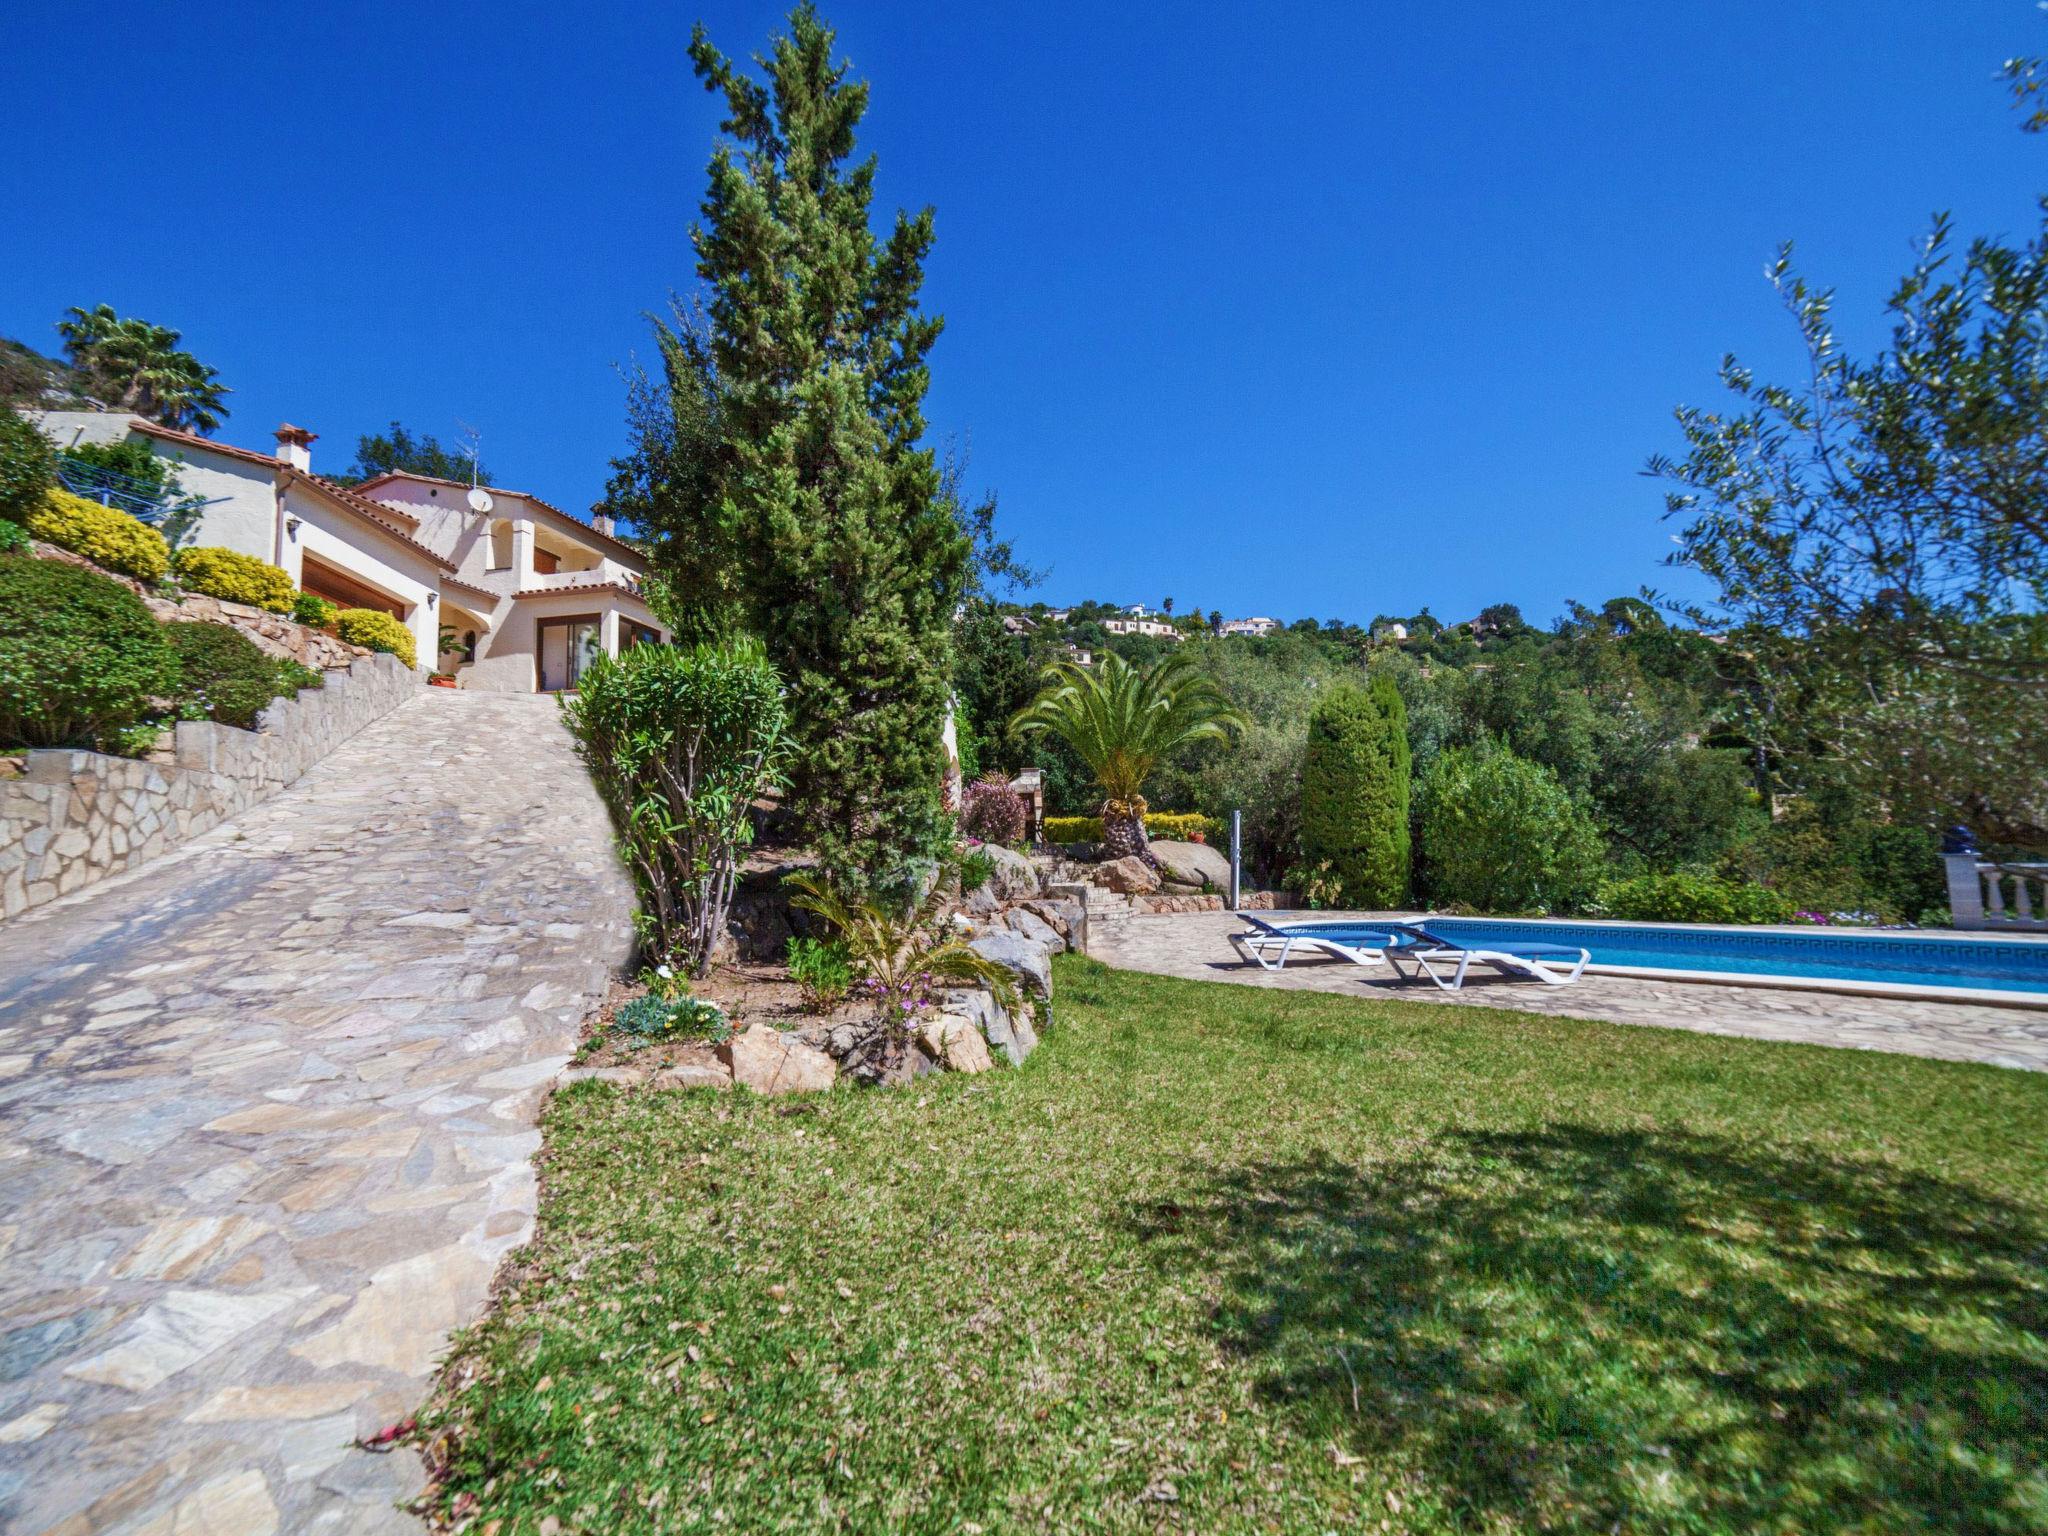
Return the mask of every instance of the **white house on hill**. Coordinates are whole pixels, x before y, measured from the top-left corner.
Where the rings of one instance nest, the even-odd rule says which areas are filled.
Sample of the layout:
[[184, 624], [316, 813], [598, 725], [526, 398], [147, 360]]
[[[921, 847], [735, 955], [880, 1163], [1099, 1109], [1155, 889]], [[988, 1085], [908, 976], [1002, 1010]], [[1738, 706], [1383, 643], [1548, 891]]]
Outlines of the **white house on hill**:
[[[576, 518], [527, 493], [492, 489], [477, 494], [467, 485], [401, 472], [348, 488], [311, 473], [312, 432], [288, 424], [277, 429], [275, 453], [262, 454], [115, 412], [38, 412], [34, 419], [59, 448], [137, 438], [177, 465], [182, 488], [207, 500], [193, 542], [236, 549], [282, 567], [299, 588], [342, 605], [388, 611], [410, 627], [421, 662], [455, 674], [462, 686], [501, 693], [570, 689], [591, 657], [667, 636], [638, 591], [646, 560], [607, 527]], [[453, 632], [453, 649], [438, 652], [443, 625]]]

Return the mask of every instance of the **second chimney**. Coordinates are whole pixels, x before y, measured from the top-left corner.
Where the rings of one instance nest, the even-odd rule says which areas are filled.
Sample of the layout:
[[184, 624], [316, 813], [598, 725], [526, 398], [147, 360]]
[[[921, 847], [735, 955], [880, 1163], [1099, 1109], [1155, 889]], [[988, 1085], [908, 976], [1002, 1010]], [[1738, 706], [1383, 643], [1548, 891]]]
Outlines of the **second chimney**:
[[310, 444], [317, 440], [317, 434], [285, 422], [276, 431], [277, 457], [301, 473], [310, 473]]

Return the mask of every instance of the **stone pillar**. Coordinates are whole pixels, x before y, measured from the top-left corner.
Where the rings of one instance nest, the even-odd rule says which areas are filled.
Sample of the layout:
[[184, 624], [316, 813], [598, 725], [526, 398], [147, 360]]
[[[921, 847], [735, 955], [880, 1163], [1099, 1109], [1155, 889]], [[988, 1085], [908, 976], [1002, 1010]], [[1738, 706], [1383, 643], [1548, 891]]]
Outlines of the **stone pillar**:
[[1009, 786], [1024, 800], [1027, 813], [1025, 837], [1028, 843], [1035, 844], [1042, 841], [1045, 804], [1042, 770], [1034, 767], [1023, 769]]
[[1978, 868], [1981, 856], [1967, 830], [1957, 826], [1944, 835], [1942, 848], [1952, 925], [1956, 930], [1980, 930], [1986, 927], [1983, 900], [1983, 887]]
[[606, 609], [601, 616], [601, 645], [605, 654], [615, 658], [619, 655], [620, 635], [620, 615], [616, 609]]
[[534, 574], [534, 560], [535, 534], [534, 523], [529, 519], [517, 519], [512, 522], [512, 570], [519, 585], [526, 583]]

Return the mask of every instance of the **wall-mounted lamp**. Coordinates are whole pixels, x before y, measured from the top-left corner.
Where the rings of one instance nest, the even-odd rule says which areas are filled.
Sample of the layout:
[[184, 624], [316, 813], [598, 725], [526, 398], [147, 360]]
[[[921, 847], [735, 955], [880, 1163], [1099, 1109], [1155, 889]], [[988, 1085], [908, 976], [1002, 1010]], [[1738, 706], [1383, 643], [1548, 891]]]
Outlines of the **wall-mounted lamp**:
[[429, 592], [426, 599], [429, 609], [433, 609], [437, 606], [438, 600], [438, 593], [433, 592]]
[[296, 517], [288, 517], [285, 524], [288, 537], [295, 541], [303, 520]]

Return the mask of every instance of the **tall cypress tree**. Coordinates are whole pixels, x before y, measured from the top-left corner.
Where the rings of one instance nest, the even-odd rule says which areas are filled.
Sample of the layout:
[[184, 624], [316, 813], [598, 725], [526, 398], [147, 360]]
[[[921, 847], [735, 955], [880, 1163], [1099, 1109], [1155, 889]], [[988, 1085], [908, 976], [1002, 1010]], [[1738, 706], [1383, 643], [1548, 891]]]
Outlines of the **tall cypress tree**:
[[694, 239], [706, 302], [696, 334], [662, 329], [675, 432], [689, 450], [690, 472], [646, 496], [643, 511], [672, 606], [685, 615], [731, 614], [761, 637], [788, 684], [796, 750], [790, 791], [803, 833], [832, 871], [879, 889], [910, 885], [947, 839], [941, 737], [950, 681], [950, 619], [969, 582], [971, 544], [923, 437], [929, 354], [943, 321], [918, 309], [924, 262], [933, 241], [932, 210], [898, 215], [884, 240], [870, 226], [875, 160], [851, 161], [869, 92], [834, 55], [834, 33], [807, 2], [760, 63], [765, 82], [736, 70], [698, 26], [689, 51], [700, 79], [728, 105]]
[[1382, 673], [1365, 688], [1342, 686], [1320, 700], [1310, 716], [1302, 782], [1301, 837], [1304, 856], [1311, 864], [1327, 859], [1342, 885], [1346, 906], [1370, 909], [1394, 907], [1405, 900], [1409, 883], [1411, 766], [1405, 706], [1391, 678]]

